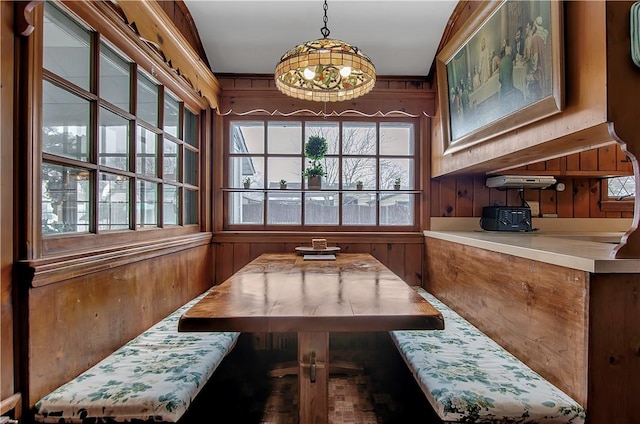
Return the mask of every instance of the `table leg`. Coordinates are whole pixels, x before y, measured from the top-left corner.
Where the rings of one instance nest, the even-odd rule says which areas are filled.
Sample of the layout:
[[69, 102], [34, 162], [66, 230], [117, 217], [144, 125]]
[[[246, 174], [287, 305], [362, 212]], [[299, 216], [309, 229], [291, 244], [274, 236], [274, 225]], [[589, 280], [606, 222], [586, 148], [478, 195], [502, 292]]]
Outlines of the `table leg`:
[[299, 332], [298, 337], [298, 362], [299, 412], [300, 424], [328, 424], [328, 389], [329, 369], [328, 365], [329, 353], [329, 332]]

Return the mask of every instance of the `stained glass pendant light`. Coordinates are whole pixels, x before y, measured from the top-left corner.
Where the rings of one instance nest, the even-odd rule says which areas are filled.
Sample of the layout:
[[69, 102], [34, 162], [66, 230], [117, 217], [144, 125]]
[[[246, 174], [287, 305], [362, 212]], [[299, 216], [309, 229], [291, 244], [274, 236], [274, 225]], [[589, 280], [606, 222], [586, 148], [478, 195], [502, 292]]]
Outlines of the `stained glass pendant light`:
[[274, 78], [276, 86], [282, 93], [295, 98], [323, 102], [334, 102], [348, 100], [361, 96], [367, 93], [374, 87], [376, 78], [375, 67], [369, 58], [358, 48], [340, 40], [328, 38], [330, 32], [327, 26], [327, 1], [324, 0], [324, 25], [320, 31], [324, 38], [303, 43], [291, 49], [282, 56], [276, 67]]

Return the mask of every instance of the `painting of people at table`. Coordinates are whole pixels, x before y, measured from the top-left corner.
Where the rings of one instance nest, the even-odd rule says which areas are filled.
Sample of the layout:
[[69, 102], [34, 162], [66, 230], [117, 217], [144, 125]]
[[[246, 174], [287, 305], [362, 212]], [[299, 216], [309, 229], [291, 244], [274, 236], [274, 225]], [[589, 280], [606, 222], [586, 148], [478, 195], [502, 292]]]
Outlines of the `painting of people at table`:
[[450, 104], [450, 130], [451, 140], [455, 140], [542, 99], [552, 94], [552, 57], [551, 40], [554, 35], [550, 30], [550, 1], [535, 1], [509, 0], [502, 4], [446, 64], [447, 80]]

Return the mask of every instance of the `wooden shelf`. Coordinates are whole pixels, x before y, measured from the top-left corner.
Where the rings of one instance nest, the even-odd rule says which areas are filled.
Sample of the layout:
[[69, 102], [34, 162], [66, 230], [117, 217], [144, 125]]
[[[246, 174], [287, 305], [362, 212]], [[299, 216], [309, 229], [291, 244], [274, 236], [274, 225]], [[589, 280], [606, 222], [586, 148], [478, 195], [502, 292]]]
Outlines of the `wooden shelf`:
[[227, 192], [297, 192], [295, 193], [304, 192], [320, 192], [333, 193], [337, 192], [342, 193], [356, 193], [360, 192], [365, 193], [375, 193], [390, 194], [394, 193], [409, 194], [416, 194], [423, 192], [420, 190], [397, 190], [393, 189], [387, 190], [365, 189], [361, 190], [351, 189], [324, 189], [293, 188], [281, 189], [278, 188], [274, 189], [258, 189], [250, 188], [252, 189], [236, 188], [223, 188], [220, 190]]

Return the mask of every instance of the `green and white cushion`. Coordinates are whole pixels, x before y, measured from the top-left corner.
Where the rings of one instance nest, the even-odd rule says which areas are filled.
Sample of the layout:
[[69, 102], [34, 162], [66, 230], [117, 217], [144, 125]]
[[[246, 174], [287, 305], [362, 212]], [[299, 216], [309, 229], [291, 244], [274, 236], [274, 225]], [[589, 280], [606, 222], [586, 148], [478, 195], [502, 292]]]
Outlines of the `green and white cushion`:
[[582, 424], [585, 420], [585, 412], [582, 406], [520, 361], [475, 327], [422, 288], [416, 287], [417, 291], [442, 313], [445, 321], [445, 330], [429, 330], [391, 331], [391, 337], [435, 411], [444, 422], [479, 423], [520, 423], [524, 424], [551, 423]]
[[181, 333], [177, 331], [178, 321], [181, 314], [203, 297], [206, 293], [189, 302], [155, 325], [73, 380], [61, 386], [37, 402], [35, 406], [35, 421], [46, 423], [86, 423], [129, 422], [133, 420], [175, 422], [185, 413], [192, 401], [225, 357], [235, 345], [240, 333], [236, 332], [213, 332]]

